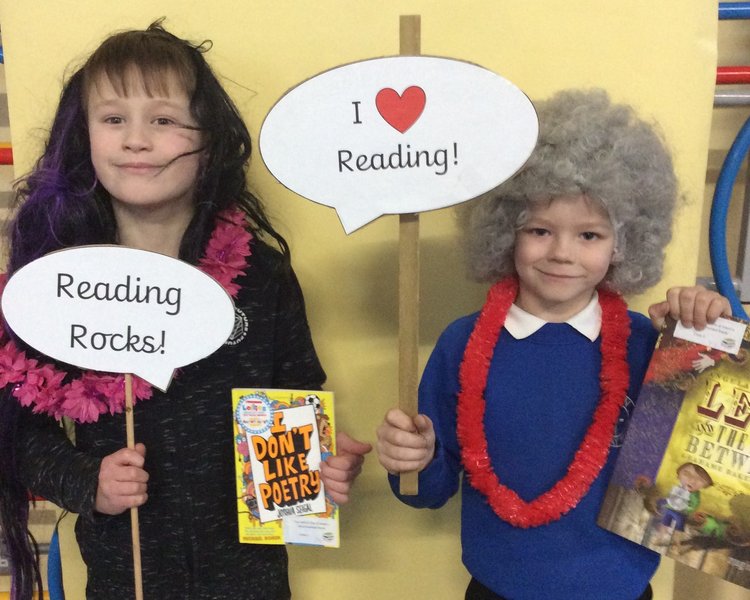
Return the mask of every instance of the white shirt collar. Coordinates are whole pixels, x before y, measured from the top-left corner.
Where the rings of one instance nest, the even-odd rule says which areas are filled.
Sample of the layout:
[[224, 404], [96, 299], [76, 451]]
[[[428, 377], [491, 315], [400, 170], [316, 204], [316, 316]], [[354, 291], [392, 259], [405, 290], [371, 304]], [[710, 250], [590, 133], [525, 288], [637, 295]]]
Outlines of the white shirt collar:
[[[564, 321], [593, 342], [599, 335], [601, 328], [601, 318], [602, 314], [598, 299], [598, 294], [594, 294], [590, 302], [579, 313]], [[523, 339], [532, 335], [548, 322], [527, 312], [513, 304], [509, 309], [504, 326], [507, 331], [516, 339]]]

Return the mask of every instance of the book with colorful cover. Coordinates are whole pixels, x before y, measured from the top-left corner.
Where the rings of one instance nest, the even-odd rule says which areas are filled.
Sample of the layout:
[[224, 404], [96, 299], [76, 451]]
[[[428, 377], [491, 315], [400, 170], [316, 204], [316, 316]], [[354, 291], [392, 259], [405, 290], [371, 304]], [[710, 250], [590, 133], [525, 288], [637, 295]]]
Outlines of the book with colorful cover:
[[623, 442], [599, 517], [599, 525], [630, 540], [699, 570], [750, 589], [750, 373], [750, 334], [746, 323], [735, 319], [720, 319], [700, 332], [669, 322], [661, 332]]
[[234, 445], [239, 539], [241, 543], [276, 544], [296, 544], [333, 547], [339, 547], [338, 506], [326, 495], [320, 473], [320, 463], [335, 452], [334, 393], [321, 391], [244, 388], [232, 390]]

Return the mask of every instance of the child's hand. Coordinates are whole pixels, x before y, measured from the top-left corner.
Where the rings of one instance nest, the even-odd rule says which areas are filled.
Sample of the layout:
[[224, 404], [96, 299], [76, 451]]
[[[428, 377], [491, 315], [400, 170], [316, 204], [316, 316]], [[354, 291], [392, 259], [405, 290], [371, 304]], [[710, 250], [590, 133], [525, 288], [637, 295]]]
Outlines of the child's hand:
[[145, 446], [139, 442], [134, 449], [124, 448], [103, 458], [100, 468], [99, 479], [94, 508], [99, 513], [110, 515], [117, 515], [130, 508], [141, 506], [147, 501], [147, 483], [149, 475], [143, 468], [145, 460]]
[[383, 422], [377, 429], [377, 452], [380, 463], [389, 473], [396, 474], [407, 472], [423, 470], [433, 459], [435, 450], [435, 434], [432, 422], [427, 416], [419, 414], [413, 419], [400, 410], [393, 408], [387, 413]]
[[707, 323], [713, 323], [718, 317], [731, 315], [731, 307], [729, 301], [723, 296], [716, 292], [710, 291], [700, 285], [691, 287], [675, 287], [668, 290], [666, 300], [650, 306], [648, 311], [653, 325], [659, 330], [664, 323], [666, 316], [669, 315], [676, 320], [680, 320], [685, 327], [693, 327], [699, 330], [703, 329]]
[[372, 445], [360, 442], [352, 438], [345, 433], [339, 432], [336, 436], [336, 446], [337, 454], [328, 458], [325, 462], [321, 462], [321, 477], [327, 494], [337, 504], [345, 504], [349, 499], [349, 492], [354, 481], [361, 471], [365, 455], [372, 450]]

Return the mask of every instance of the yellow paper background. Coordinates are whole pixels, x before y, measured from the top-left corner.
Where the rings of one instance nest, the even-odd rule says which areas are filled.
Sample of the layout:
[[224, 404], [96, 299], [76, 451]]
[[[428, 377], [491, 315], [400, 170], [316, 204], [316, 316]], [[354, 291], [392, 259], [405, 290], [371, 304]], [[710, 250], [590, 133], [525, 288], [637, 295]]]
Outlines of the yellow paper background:
[[[245, 116], [255, 140], [264, 115], [285, 90], [323, 70], [355, 60], [399, 53], [399, 14], [421, 14], [422, 52], [475, 62], [510, 79], [533, 98], [546, 96], [560, 87], [603, 86], [618, 100], [632, 103], [645, 117], [659, 122], [672, 150], [686, 199], [678, 216], [663, 282], [631, 305], [642, 310], [673, 284], [694, 282], [716, 62], [717, 3], [705, 0], [634, 0], [617, 3], [594, 0], [532, 0], [525, 2], [412, 0], [394, 1], [215, 0], [209, 3], [142, 0], [118, 3], [89, 0], [0, 0], [0, 11], [13, 145], [18, 175], [29, 168], [41, 148], [63, 77], [112, 30], [145, 26], [153, 19], [167, 15], [167, 26], [178, 35], [195, 40], [210, 38], [215, 44], [208, 57]], [[300, 199], [273, 179], [255, 155], [250, 172], [251, 187], [266, 201], [272, 219], [292, 245], [294, 264], [306, 294], [309, 317], [321, 359], [329, 375], [328, 388], [336, 391], [339, 428], [371, 442], [383, 414], [397, 400], [397, 218], [386, 216], [346, 238], [332, 209]], [[355, 501], [341, 512], [342, 550], [292, 549], [291, 580], [296, 600], [365, 598], [423, 600], [462, 598], [468, 576], [460, 563], [459, 504], [456, 498], [440, 511], [415, 511], [394, 500], [374, 456], [356, 486]], [[485, 288], [465, 281], [450, 209], [421, 216], [421, 358], [423, 363], [439, 333], [451, 319], [479, 307]], [[66, 586], [76, 586], [70, 598], [81, 598], [82, 570], [66, 565]], [[671, 595], [670, 563], [657, 578], [656, 587]]]

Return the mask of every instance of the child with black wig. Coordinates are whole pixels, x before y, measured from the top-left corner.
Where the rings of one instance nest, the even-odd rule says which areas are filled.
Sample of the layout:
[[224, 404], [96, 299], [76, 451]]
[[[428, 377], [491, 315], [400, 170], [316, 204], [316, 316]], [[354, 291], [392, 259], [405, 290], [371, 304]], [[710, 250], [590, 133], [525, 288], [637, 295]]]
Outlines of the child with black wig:
[[[402, 502], [415, 507], [439, 508], [462, 487], [462, 559], [472, 577], [465, 596], [467, 600], [545, 600], [561, 598], [580, 600], [645, 600], [651, 597], [650, 581], [660, 555], [596, 526], [596, 518], [617, 453], [616, 442], [627, 417], [628, 399], [636, 399], [658, 333], [645, 317], [629, 311], [620, 294], [640, 293], [660, 280], [678, 189], [671, 158], [659, 136], [626, 105], [613, 104], [603, 90], [562, 92], [537, 106], [541, 129], [537, 146], [521, 172], [495, 190], [461, 208], [463, 230], [471, 268], [478, 279], [494, 282], [482, 311], [457, 320], [443, 332], [426, 366], [419, 389], [419, 415], [412, 419], [399, 409], [391, 409], [378, 429], [379, 462], [389, 471], [392, 488]], [[699, 287], [671, 288], [665, 301], [649, 309], [655, 325], [660, 325], [667, 313], [699, 328], [730, 311], [727, 299]], [[399, 495], [396, 474], [419, 471], [419, 495]]]
[[[250, 135], [237, 110], [205, 60], [209, 43], [194, 45], [171, 34], [158, 21], [145, 30], [127, 31], [108, 37], [64, 86], [44, 154], [17, 188], [19, 208], [11, 224], [8, 275], [51, 251], [88, 244], [116, 244], [159, 252], [192, 263], [215, 277], [234, 298], [239, 325], [230, 341], [209, 357], [182, 369], [165, 394], [136, 379], [136, 449], [124, 448], [123, 377], [70, 369], [32, 351], [4, 329], [0, 356], [0, 522], [11, 555], [13, 600], [28, 600], [41, 586], [33, 545], [27, 536], [28, 490], [80, 515], [75, 531], [88, 572], [87, 599], [133, 598], [134, 594], [129, 508], [139, 507], [144, 596], [165, 599], [289, 599], [285, 547], [238, 543], [230, 399], [232, 387], [319, 389], [326, 378], [312, 343], [301, 291], [291, 267], [287, 243], [269, 222], [260, 202], [247, 189], [246, 170], [251, 148]], [[337, 453], [320, 466], [327, 493], [338, 503], [346, 502], [369, 446], [340, 433], [336, 441]], [[74, 446], [55, 420], [63, 414], [76, 419]]]

